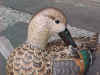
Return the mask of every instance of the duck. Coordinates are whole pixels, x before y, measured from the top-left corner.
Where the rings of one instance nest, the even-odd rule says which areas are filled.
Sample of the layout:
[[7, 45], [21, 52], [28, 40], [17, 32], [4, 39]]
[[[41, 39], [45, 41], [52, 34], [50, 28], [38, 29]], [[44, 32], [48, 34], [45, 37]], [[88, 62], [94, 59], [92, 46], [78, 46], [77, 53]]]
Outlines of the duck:
[[[67, 28], [67, 22], [66, 17], [62, 11], [60, 9], [56, 8], [53, 8], [49, 7], [51, 8], [46, 8], [42, 9], [34, 15], [30, 21], [28, 26], [28, 30], [27, 41], [18, 47], [14, 49], [12, 53], [10, 55], [7, 60], [6, 68], [7, 72], [7, 75], [60, 75], [58, 74], [65, 75], [84, 75], [85, 65], [84, 58], [81, 52], [84, 48], [84, 46], [79, 46], [76, 44], [76, 40], [73, 39], [68, 29]], [[52, 42], [47, 43], [50, 38], [51, 37], [55, 35], [55, 34], [60, 35], [58, 36], [62, 39], [52, 41]], [[78, 40], [80, 40], [79, 37]]]
[[13, 50], [15, 51], [11, 52], [11, 53], [7, 60], [6, 68], [7, 72], [7, 75], [52, 75], [52, 61], [51, 63], [52, 58], [48, 55], [50, 55], [46, 49], [46, 47], [48, 43], [48, 39], [52, 36], [56, 34], [58, 34], [60, 36], [62, 35], [62, 31], [63, 33], [66, 29], [66, 17], [63, 12], [59, 9], [58, 8], [54, 8], [50, 7], [51, 8], [45, 8], [36, 13], [32, 18], [29, 23], [27, 33], [28, 31], [27, 40], [27, 41], [18, 47]]

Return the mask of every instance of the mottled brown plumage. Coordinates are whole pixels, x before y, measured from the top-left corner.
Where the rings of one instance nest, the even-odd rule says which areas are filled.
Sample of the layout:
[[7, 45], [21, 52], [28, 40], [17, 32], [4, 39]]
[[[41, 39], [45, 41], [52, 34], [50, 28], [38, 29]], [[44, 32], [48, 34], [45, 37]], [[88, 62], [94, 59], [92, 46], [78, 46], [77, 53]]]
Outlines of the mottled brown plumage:
[[[39, 75], [45, 75], [49, 69], [51, 67], [47, 65], [50, 65], [50, 61], [48, 57], [47, 59], [47, 54], [45, 50], [42, 50], [38, 48], [32, 48], [31, 45], [27, 44], [25, 44], [20, 47], [15, 49], [13, 53], [12, 52], [8, 59], [7, 63], [7, 67], [8, 73], [6, 74], [11, 75], [21, 75], [19, 74], [24, 75], [38, 75], [39, 72]], [[49, 75], [49, 73], [47, 74]]]
[[53, 62], [54, 60], [58, 61], [65, 60], [70, 60], [71, 56], [70, 58], [67, 54], [68, 46], [67, 48], [62, 40], [55, 40], [55, 41], [48, 43], [47, 47], [45, 48], [47, 49], [41, 50], [42, 49], [32, 47], [32, 44], [27, 44], [29, 43], [24, 44], [20, 47], [15, 49], [13, 53], [12, 52], [8, 59], [7, 64], [7, 71], [8, 73], [6, 74], [11, 75], [20, 75], [18, 74], [27, 75], [52, 75], [52, 72], [53, 68], [52, 70]]
[[[68, 47], [66, 47], [65, 43], [61, 40], [55, 40], [55, 41], [48, 43], [46, 48], [47, 49], [43, 50], [36, 48], [32, 47], [32, 45], [27, 43], [28, 44], [25, 44], [21, 47], [20, 48], [16, 48], [14, 52], [12, 53], [11, 54], [9, 58], [8, 57], [7, 68], [9, 70], [8, 73], [8, 75], [20, 75], [17, 73], [22, 73], [22, 75], [53, 75], [52, 69], [54, 59], [55, 61], [59, 61], [70, 60], [71, 58], [70, 64], [72, 64], [71, 61], [75, 63], [77, 66], [74, 65], [73, 67], [77, 67], [80, 66], [81, 68], [81, 70], [77, 70], [78, 74], [80, 73], [80, 75], [83, 75], [84, 70], [83, 65], [84, 67], [84, 62], [82, 62], [82, 57], [81, 55], [81, 59], [72, 57], [69, 57], [67, 54]], [[87, 39], [85, 37], [80, 39], [81, 38], [77, 38], [77, 40], [74, 41], [77, 41], [78, 39], [78, 43], [80, 41], [81, 44], [82, 42], [82, 46], [84, 41], [84, 44], [88, 42], [89, 46], [90, 45], [92, 44], [90, 43], [89, 42], [93, 40], [92, 38], [97, 38], [97, 36], [94, 36], [89, 38], [91, 39], [87, 41]], [[96, 40], [98, 39], [96, 39], [94, 43], [96, 43]], [[87, 43], [86, 45], [88, 46]], [[21, 61], [22, 63], [19, 62]], [[69, 63], [68, 61], [67, 63]], [[73, 68], [72, 70], [74, 70]]]

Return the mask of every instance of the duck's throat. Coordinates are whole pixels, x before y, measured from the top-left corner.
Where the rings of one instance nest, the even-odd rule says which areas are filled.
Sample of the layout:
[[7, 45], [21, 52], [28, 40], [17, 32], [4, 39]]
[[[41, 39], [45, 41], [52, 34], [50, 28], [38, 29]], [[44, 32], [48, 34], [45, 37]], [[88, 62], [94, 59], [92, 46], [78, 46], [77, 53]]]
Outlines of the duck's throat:
[[37, 30], [33, 30], [35, 31], [29, 33], [28, 36], [28, 40], [33, 46], [38, 48], [43, 49], [45, 48], [48, 42], [49, 36], [49, 34], [47, 30], [41, 31]]

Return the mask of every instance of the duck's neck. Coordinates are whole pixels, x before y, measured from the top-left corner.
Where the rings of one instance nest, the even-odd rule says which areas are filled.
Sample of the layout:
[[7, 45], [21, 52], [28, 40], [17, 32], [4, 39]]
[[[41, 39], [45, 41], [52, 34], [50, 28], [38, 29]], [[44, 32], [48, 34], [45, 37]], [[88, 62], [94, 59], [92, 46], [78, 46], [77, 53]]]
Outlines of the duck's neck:
[[44, 49], [45, 48], [47, 43], [48, 43], [49, 34], [48, 29], [35, 26], [31, 26], [33, 25], [29, 26], [28, 35], [28, 40], [26, 40], [32, 44], [32, 46], [42, 49]]

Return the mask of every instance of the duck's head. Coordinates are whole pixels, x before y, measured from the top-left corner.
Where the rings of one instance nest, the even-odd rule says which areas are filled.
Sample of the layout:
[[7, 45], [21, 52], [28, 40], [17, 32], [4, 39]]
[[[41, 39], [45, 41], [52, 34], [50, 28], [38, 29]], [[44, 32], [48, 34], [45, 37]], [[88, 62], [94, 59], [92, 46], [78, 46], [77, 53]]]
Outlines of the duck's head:
[[42, 48], [44, 48], [46, 45], [48, 40], [52, 35], [57, 34], [58, 34], [65, 31], [66, 27], [66, 18], [63, 12], [60, 10], [56, 8], [45, 8], [47, 9], [43, 9], [34, 16], [32, 18], [29, 24], [28, 33], [28, 41], [33, 42], [31, 43], [35, 46], [38, 46]]

